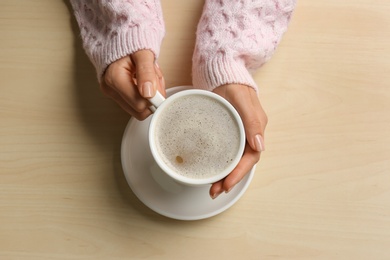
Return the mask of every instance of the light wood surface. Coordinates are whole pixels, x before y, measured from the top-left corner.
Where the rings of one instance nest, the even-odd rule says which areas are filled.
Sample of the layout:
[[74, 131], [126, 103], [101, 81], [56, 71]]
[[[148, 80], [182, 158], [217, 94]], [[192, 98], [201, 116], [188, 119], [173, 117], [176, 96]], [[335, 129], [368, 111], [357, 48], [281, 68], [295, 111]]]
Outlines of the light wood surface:
[[[83, 51], [78, 30], [66, 0], [2, 0], [0, 6], [0, 259], [390, 259], [390, 2], [386, 0], [300, 0], [287, 33], [273, 58], [254, 75], [261, 88], [260, 97], [269, 117], [266, 135], [266, 148], [249, 189], [237, 204], [218, 216], [202, 221], [186, 222], [167, 219], [151, 211], [135, 197], [125, 181], [120, 160], [120, 141], [129, 117], [100, 93], [93, 68]], [[190, 84], [191, 56], [195, 38], [195, 28], [202, 9], [203, 1], [162, 0], [167, 32], [162, 48], [160, 62], [169, 86]]]

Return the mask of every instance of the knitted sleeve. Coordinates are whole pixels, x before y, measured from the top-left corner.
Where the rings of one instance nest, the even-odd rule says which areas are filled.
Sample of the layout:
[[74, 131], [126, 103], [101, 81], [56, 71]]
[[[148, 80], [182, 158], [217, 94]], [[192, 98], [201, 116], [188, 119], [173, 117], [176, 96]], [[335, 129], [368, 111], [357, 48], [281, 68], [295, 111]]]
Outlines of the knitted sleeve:
[[192, 70], [194, 87], [212, 90], [217, 87], [226, 84], [234, 83], [247, 85], [257, 90], [257, 86], [252, 77], [250, 72], [258, 68], [262, 65], [271, 57], [283, 34], [286, 31], [289, 20], [297, 0], [206, 0], [202, 15], [197, 30], [196, 46], [194, 51], [193, 60], [193, 66]]
[[142, 49], [149, 49], [158, 57], [162, 40], [165, 34], [165, 30], [160, 1], [156, 0], [145, 0], [141, 1], [135, 0], [90, 0], [88, 1], [70, 0], [79, 26], [84, 48], [91, 61], [96, 69], [99, 81], [109, 64], [125, 56]]

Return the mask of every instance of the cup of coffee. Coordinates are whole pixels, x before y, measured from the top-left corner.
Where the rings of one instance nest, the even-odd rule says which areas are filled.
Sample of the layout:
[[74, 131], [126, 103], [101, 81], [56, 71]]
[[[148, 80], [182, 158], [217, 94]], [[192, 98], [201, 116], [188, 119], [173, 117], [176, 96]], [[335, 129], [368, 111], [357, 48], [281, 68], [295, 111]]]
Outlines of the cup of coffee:
[[210, 184], [218, 181], [224, 178], [236, 167], [242, 156], [245, 145], [245, 133], [242, 121], [238, 113], [232, 105], [222, 97], [210, 91], [193, 89], [181, 91], [165, 99], [159, 92], [150, 101], [156, 108], [151, 120], [149, 128], [149, 143], [152, 154], [156, 162], [165, 173], [179, 183], [192, 186]]

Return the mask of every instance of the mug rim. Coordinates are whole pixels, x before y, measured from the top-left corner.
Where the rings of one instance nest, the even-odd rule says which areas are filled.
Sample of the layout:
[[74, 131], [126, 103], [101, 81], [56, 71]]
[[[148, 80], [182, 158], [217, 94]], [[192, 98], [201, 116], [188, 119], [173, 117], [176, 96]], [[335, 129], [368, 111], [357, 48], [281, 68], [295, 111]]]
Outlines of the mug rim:
[[[244, 126], [242, 120], [237, 111], [225, 98], [213, 92], [200, 89], [190, 89], [178, 92], [167, 98], [164, 101], [156, 110], [152, 115], [151, 121], [149, 125], [148, 137], [149, 141], [149, 147], [155, 161], [162, 170], [169, 176], [180, 183], [192, 186], [211, 184], [223, 179], [235, 168], [241, 159], [244, 151], [246, 139]], [[193, 178], [182, 175], [176, 172], [164, 163], [156, 148], [154, 130], [156, 126], [157, 119], [167, 106], [175, 100], [182, 97], [190, 95], [200, 95], [210, 97], [216, 100], [227, 108], [234, 118], [238, 125], [240, 136], [240, 140], [239, 147], [237, 151], [237, 154], [233, 160], [222, 172], [207, 178]]]

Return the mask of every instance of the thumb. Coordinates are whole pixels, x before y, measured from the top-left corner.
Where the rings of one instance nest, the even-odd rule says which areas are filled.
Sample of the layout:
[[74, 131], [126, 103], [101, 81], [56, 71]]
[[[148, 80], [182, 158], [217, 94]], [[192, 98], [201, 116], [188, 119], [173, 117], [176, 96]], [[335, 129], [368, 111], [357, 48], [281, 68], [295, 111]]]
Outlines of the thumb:
[[153, 52], [149, 50], [142, 50], [138, 51], [131, 55], [131, 57], [134, 63], [136, 71], [136, 79], [138, 90], [141, 96], [145, 98], [151, 98], [156, 94], [158, 78], [156, 73], [154, 60], [155, 60]]
[[250, 146], [254, 151], [261, 152], [265, 150], [264, 139], [264, 125], [261, 121], [260, 118], [256, 117], [256, 115], [252, 114], [250, 114], [243, 117], [242, 118], [245, 129], [247, 141]]
[[254, 151], [261, 152], [265, 150], [264, 137], [264, 133], [268, 120], [266, 115], [261, 105], [256, 93], [253, 89], [248, 88], [241, 97], [242, 99], [236, 107], [242, 119], [244, 125], [247, 141], [250, 146]]

